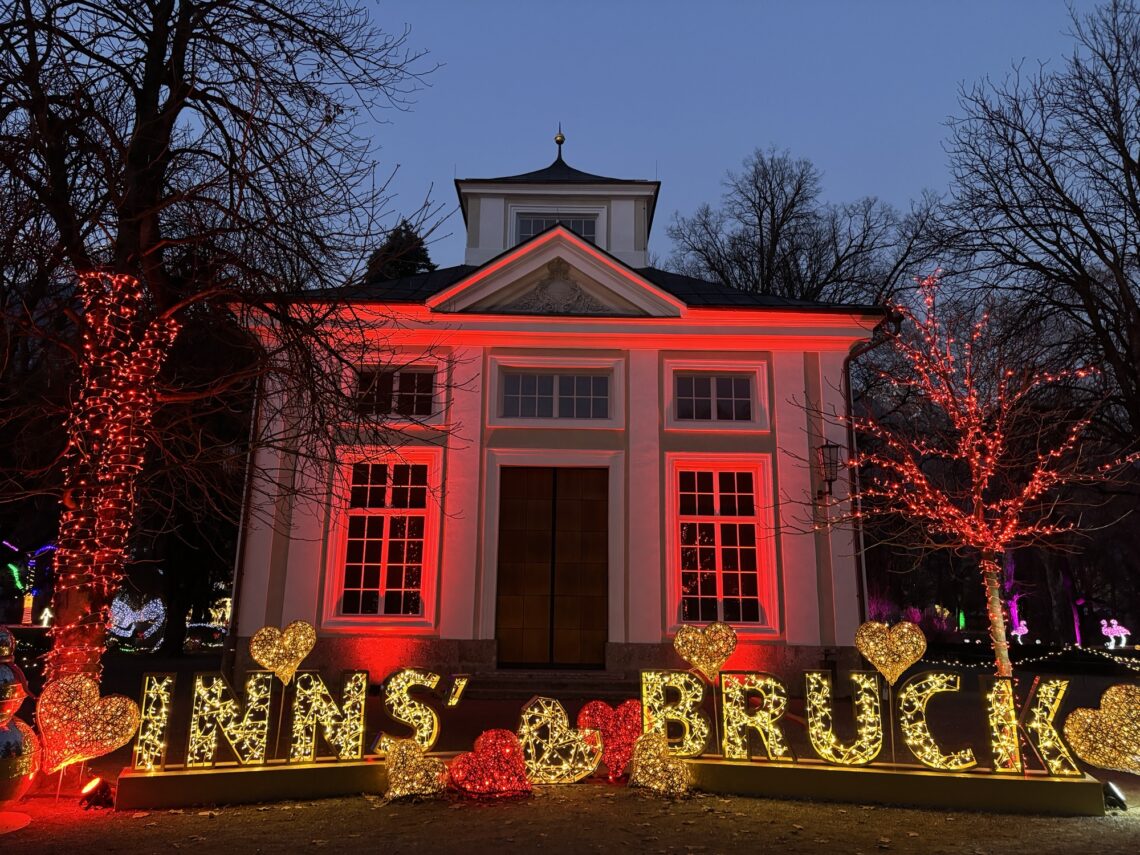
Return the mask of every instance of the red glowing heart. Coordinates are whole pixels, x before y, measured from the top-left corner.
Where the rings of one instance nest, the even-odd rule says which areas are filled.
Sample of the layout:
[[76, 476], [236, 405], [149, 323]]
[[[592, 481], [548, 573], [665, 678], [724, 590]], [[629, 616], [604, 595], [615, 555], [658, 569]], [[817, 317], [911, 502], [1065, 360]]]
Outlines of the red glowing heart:
[[634, 745], [642, 731], [642, 706], [640, 701], [631, 699], [624, 702], [615, 709], [605, 702], [599, 700], [588, 702], [577, 714], [577, 728], [596, 730], [601, 734], [603, 745], [603, 761], [607, 767], [609, 780], [613, 782], [626, 773], [632, 756]]
[[516, 734], [506, 730], [496, 729], [483, 732], [475, 741], [473, 751], [459, 755], [452, 762], [448, 770], [451, 784], [464, 796], [478, 798], [510, 797], [529, 794], [532, 790], [531, 783], [527, 777], [521, 744]]

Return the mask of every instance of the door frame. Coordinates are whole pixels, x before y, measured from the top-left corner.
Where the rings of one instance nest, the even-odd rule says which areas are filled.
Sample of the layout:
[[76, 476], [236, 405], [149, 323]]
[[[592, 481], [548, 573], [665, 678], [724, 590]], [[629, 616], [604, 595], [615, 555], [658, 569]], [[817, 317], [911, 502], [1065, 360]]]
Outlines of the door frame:
[[501, 469], [505, 466], [522, 466], [556, 468], [604, 468], [608, 470], [607, 569], [607, 642], [625, 642], [626, 533], [625, 482], [625, 455], [624, 451], [548, 449], [490, 449], [486, 451], [483, 496], [483, 544], [479, 581], [479, 599], [476, 617], [476, 637], [485, 640], [495, 640]]

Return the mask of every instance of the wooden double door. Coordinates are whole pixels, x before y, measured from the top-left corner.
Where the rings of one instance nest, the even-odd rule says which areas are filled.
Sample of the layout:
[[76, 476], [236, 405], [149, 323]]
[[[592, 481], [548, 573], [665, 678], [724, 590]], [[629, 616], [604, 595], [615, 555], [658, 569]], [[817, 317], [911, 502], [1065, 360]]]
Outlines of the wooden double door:
[[505, 467], [500, 470], [500, 494], [496, 613], [496, 634], [500, 667], [592, 668], [604, 666], [607, 635], [608, 536], [608, 470], [603, 468]]

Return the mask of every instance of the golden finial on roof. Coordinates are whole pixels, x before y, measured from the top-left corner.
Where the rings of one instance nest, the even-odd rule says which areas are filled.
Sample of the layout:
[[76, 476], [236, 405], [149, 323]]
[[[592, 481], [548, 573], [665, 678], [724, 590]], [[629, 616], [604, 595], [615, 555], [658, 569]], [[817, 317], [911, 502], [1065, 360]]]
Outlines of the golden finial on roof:
[[558, 131], [555, 136], [554, 139], [558, 147], [558, 157], [561, 158], [561, 150], [566, 138], [562, 131], [561, 124], [559, 121]]

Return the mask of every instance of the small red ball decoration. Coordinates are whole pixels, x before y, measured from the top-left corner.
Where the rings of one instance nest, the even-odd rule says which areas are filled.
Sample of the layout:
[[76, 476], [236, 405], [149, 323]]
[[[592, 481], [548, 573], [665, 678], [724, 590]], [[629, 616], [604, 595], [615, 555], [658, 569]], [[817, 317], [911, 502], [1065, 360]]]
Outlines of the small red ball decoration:
[[588, 702], [578, 713], [576, 726], [580, 729], [591, 729], [600, 732], [603, 743], [603, 761], [606, 765], [610, 782], [614, 782], [627, 773], [635, 742], [642, 733], [642, 706], [639, 700], [632, 699], [624, 702], [615, 709], [605, 702], [598, 700]]
[[515, 733], [500, 728], [483, 732], [475, 741], [473, 751], [457, 756], [452, 762], [448, 771], [451, 783], [462, 795], [474, 798], [515, 797], [529, 794], [533, 789], [528, 779], [520, 741]]

